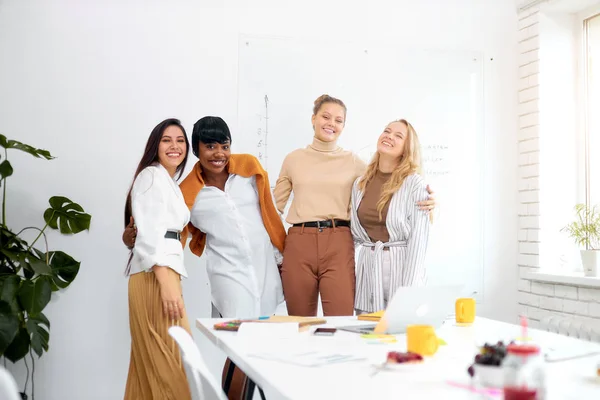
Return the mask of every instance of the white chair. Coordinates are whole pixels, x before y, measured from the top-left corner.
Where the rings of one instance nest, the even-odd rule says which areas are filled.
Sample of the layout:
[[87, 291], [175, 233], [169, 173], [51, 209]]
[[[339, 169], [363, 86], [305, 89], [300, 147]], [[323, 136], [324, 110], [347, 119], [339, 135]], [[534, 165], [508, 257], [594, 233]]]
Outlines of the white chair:
[[202, 357], [199, 350], [190, 334], [184, 329], [178, 326], [171, 326], [168, 331], [170, 335], [177, 343], [181, 351], [186, 373], [190, 387], [192, 398], [194, 400], [227, 400], [226, 396], [218, 382], [209, 370]]
[[0, 399], [5, 400], [21, 400], [21, 395], [19, 394], [19, 390], [15, 381], [12, 375], [4, 367], [0, 367]]

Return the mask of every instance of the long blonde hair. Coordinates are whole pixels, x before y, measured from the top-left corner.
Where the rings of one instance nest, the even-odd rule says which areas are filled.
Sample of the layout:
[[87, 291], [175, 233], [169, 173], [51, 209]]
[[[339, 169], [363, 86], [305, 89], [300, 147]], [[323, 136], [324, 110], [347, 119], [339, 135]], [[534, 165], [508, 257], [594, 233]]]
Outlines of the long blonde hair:
[[[408, 133], [404, 145], [404, 150], [397, 166], [394, 170], [389, 180], [383, 185], [380, 197], [377, 203], [377, 210], [379, 214], [379, 220], [382, 221], [382, 213], [384, 208], [390, 201], [392, 197], [400, 188], [405, 179], [410, 175], [415, 173], [422, 174], [421, 165], [420, 143], [416, 132], [412, 125], [405, 119], [401, 119], [390, 122], [388, 125], [397, 122], [403, 123], [407, 128]], [[364, 193], [365, 189], [368, 184], [374, 177], [378, 169], [380, 156], [379, 152], [376, 152], [368, 166], [365, 173], [358, 183], [359, 189]]]

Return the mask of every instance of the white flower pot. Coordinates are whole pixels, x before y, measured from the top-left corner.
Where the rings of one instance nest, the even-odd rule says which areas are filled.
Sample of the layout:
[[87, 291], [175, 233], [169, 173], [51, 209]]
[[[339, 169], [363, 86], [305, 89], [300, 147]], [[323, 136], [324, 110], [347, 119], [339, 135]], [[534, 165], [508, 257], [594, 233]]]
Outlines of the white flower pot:
[[585, 276], [594, 277], [599, 276], [600, 268], [600, 250], [581, 250], [581, 258]]

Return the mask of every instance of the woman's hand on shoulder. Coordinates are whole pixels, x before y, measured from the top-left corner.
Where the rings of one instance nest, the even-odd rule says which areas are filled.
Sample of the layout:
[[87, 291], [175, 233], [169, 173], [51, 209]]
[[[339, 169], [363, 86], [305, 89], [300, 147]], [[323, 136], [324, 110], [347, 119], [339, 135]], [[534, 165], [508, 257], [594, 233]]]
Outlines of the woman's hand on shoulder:
[[126, 226], [122, 236], [123, 243], [130, 249], [134, 248], [137, 232], [137, 228], [134, 221], [133, 216], [130, 216], [130, 220], [128, 225]]
[[424, 211], [428, 213], [435, 209], [437, 204], [435, 196], [435, 192], [431, 189], [429, 185], [427, 185], [426, 189], [428, 193], [428, 197], [427, 200], [417, 202], [417, 207], [418, 205], [419, 209]]

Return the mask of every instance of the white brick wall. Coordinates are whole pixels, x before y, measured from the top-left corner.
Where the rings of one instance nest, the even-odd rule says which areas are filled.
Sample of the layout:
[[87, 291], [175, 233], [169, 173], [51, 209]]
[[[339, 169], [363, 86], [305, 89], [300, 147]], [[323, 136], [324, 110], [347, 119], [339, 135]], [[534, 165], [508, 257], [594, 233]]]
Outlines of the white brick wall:
[[547, 315], [560, 315], [573, 317], [584, 320], [588, 319], [596, 321], [600, 319], [600, 289], [537, 282], [521, 279], [518, 286], [518, 297], [519, 309], [522, 314], [528, 317], [534, 324]]
[[[519, 245], [518, 268], [520, 277], [525, 272], [538, 272], [540, 267], [540, 222], [544, 217], [540, 212], [540, 140], [542, 133], [539, 128], [539, 111], [540, 95], [539, 72], [544, 67], [540, 60], [540, 51], [539, 6], [534, 6], [520, 13], [518, 27], [519, 75], [518, 96], [519, 138], [518, 148], [519, 154], [518, 195], [519, 203], [518, 212], [519, 226], [518, 237]], [[518, 294], [519, 312], [528, 317], [532, 326], [536, 326], [542, 318], [550, 314], [574, 316], [581, 319], [600, 321], [600, 289], [543, 283], [520, 278], [518, 285]]]

